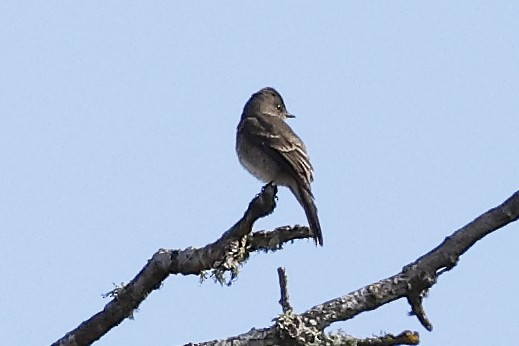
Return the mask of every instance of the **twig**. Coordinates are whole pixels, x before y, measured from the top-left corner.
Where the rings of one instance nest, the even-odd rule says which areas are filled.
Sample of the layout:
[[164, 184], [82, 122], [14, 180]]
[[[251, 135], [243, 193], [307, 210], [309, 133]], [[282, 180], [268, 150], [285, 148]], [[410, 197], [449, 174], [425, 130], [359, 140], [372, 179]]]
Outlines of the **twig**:
[[291, 312], [292, 308], [289, 302], [289, 297], [287, 285], [287, 278], [285, 270], [285, 268], [281, 267], [280, 266], [277, 270], [279, 279], [280, 291], [280, 298], [279, 302], [282, 307], [283, 313]]

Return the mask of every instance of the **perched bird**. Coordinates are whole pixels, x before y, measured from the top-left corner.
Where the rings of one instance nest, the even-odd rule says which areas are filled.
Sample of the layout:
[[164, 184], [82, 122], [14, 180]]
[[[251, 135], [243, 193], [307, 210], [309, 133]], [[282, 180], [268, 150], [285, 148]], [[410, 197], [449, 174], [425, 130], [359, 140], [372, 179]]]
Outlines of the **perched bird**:
[[287, 110], [280, 94], [274, 88], [268, 87], [260, 90], [252, 95], [245, 105], [237, 128], [236, 149], [240, 163], [255, 177], [267, 183], [272, 182], [279, 185], [288, 187], [295, 196], [304, 210], [316, 244], [323, 245], [323, 238], [310, 183], [313, 181], [313, 168], [310, 162], [304, 143], [284, 121], [288, 118], [295, 118]]

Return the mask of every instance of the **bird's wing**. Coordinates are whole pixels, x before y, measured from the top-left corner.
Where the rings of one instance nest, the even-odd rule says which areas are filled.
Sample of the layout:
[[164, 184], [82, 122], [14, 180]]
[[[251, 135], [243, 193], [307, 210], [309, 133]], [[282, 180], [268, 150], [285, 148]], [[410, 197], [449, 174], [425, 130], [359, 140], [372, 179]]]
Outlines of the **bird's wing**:
[[267, 150], [278, 156], [283, 161], [296, 173], [297, 178], [310, 192], [310, 184], [313, 180], [313, 168], [311, 164], [304, 144], [301, 140], [285, 122], [278, 118], [270, 116], [263, 116], [261, 117], [251, 117], [242, 119], [242, 129], [247, 131], [250, 139]]

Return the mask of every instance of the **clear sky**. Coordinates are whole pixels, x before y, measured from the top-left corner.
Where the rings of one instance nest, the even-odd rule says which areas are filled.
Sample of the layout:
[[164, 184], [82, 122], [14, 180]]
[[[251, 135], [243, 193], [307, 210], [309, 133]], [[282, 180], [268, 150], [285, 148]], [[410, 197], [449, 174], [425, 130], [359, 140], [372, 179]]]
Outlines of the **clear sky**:
[[[235, 131], [243, 105], [252, 93], [267, 85], [279, 89], [290, 112], [298, 116], [289, 123], [305, 142], [315, 169], [314, 189], [326, 246], [317, 249], [311, 240], [299, 241], [274, 254], [253, 254], [234, 285], [225, 288], [208, 281], [200, 285], [198, 277], [172, 276], [142, 304], [133, 321], [127, 320], [100, 340], [99, 345], [168, 345], [198, 342], [236, 335], [269, 324], [280, 312], [276, 267], [286, 266], [292, 303], [297, 313], [391, 275], [442, 241], [444, 237], [504, 200], [519, 188], [519, 4], [513, 1], [355, 2], [318, 3], [309, 1], [265, 2], [190, 2], [80, 1], [5, 1], [0, 3], [0, 268], [3, 281], [0, 302], [0, 344], [48, 345], [101, 309], [109, 301], [100, 296], [122, 282], [129, 282], [158, 248], [182, 248], [209, 244], [237, 221], [261, 185], [239, 165], [234, 151]], [[408, 329], [420, 331], [423, 345], [507, 345], [518, 329], [519, 229], [517, 222], [484, 239], [465, 255], [454, 270], [440, 277], [424, 304], [435, 330], [430, 334], [420, 326], [403, 299], [335, 326], [359, 337]], [[282, 188], [275, 213], [257, 223], [257, 229], [307, 222], [303, 212], [290, 192]]]

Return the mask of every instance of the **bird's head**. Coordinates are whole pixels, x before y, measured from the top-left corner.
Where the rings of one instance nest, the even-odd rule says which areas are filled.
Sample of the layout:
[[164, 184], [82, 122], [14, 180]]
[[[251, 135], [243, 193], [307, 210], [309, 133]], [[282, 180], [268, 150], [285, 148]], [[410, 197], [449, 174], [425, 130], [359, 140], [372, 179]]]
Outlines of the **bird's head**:
[[294, 118], [295, 116], [289, 113], [287, 110], [282, 97], [274, 88], [270, 87], [266, 87], [253, 94], [245, 105], [244, 110], [244, 114], [249, 114], [258, 112], [264, 115], [276, 117], [283, 119], [290, 118]]

